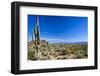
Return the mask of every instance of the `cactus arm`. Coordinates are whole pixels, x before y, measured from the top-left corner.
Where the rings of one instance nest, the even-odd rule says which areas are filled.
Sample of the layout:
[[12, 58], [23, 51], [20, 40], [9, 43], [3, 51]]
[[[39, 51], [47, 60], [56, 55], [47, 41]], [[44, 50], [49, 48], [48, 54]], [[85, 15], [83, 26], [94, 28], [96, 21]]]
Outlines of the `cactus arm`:
[[36, 16], [36, 20], [37, 30], [37, 43], [39, 46], [40, 42], [40, 29], [39, 24], [39, 20], [38, 16]]

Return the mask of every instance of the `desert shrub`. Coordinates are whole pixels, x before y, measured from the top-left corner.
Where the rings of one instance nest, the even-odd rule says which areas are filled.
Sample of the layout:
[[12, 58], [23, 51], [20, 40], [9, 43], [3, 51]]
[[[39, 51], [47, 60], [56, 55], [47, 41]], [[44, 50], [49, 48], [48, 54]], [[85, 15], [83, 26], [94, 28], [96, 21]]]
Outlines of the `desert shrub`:
[[35, 55], [35, 50], [32, 50], [32, 49], [28, 51], [28, 59], [31, 60], [37, 60], [36, 56]]
[[79, 50], [76, 52], [77, 58], [85, 58], [87, 53], [86, 54], [85, 50]]
[[61, 49], [62, 55], [66, 55], [67, 54], [67, 50], [65, 49]]

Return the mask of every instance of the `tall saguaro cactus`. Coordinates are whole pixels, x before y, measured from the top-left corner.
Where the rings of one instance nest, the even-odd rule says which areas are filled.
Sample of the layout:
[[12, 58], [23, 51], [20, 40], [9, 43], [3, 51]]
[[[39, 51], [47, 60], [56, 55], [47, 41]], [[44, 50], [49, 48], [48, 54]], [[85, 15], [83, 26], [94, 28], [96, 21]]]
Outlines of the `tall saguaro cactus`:
[[[39, 49], [40, 41], [40, 32], [39, 19], [37, 15], [36, 17], [36, 23], [34, 28], [32, 32], [32, 40], [33, 40], [36, 47], [37, 53], [39, 53]], [[35, 38], [35, 39], [34, 40], [34, 38]]]

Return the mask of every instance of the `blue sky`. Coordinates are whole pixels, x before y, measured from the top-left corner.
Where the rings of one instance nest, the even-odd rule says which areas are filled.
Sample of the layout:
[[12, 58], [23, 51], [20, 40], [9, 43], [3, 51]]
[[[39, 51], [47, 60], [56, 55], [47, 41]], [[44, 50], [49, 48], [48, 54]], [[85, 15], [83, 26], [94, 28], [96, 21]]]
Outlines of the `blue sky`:
[[[40, 31], [40, 37], [43, 41], [45, 39], [47, 41], [51, 43], [68, 42], [68, 43], [71, 42], [87, 42], [88, 40], [88, 17], [84, 17], [70, 16], [44, 16], [40, 15], [39, 17]], [[28, 41], [31, 41], [32, 39], [32, 29], [35, 25], [36, 19], [36, 15], [28, 15]]]

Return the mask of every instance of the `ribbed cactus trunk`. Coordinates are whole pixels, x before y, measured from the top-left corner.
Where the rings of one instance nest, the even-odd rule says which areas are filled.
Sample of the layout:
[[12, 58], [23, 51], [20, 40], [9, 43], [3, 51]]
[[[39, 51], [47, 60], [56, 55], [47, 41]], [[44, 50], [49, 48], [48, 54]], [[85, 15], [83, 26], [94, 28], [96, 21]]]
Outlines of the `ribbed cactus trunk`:
[[36, 30], [36, 24], [34, 28], [34, 32], [35, 42], [34, 40], [36, 46], [37, 38], [37, 30], [36, 32], [37, 28]]
[[40, 33], [39, 26], [37, 26], [37, 44], [40, 45]]

